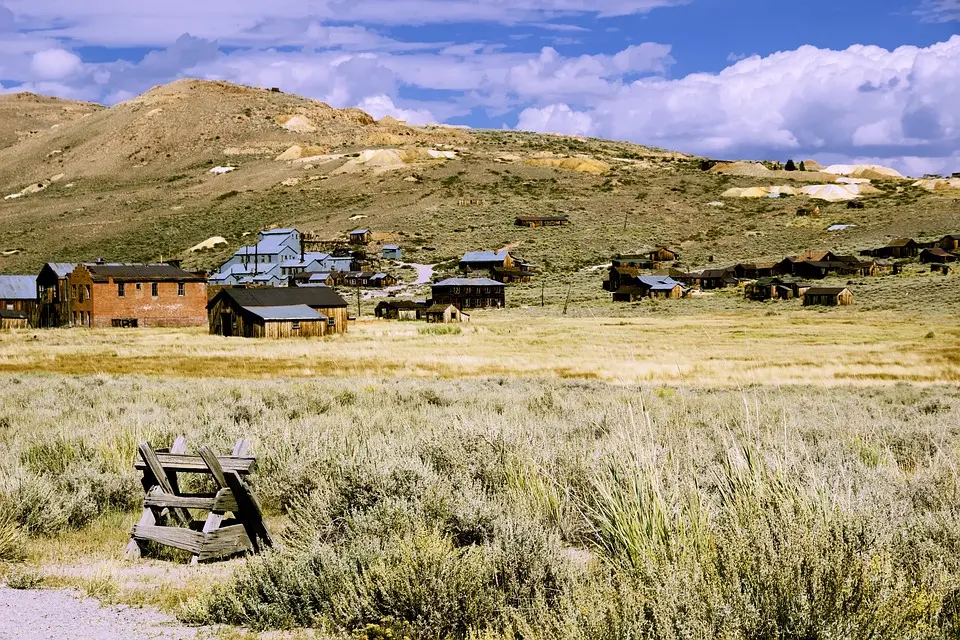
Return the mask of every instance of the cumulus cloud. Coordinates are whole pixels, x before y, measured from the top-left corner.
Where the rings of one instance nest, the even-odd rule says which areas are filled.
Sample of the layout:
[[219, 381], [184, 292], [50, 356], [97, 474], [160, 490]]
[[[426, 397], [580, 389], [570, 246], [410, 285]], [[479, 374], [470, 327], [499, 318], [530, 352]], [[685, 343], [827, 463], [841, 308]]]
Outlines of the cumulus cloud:
[[79, 56], [63, 49], [48, 49], [33, 53], [30, 69], [36, 78], [47, 80], [59, 80], [75, 75], [83, 69], [83, 63]]
[[403, 109], [396, 106], [391, 97], [382, 94], [375, 96], [369, 96], [360, 101], [356, 106], [366, 112], [376, 119], [380, 119], [387, 116], [391, 116], [399, 120], [403, 120], [411, 124], [425, 124], [437, 121], [434, 116], [428, 109]]
[[716, 74], [694, 74], [673, 81], [660, 78], [638, 80], [601, 99], [575, 105], [557, 104], [551, 112], [563, 115], [556, 118], [543, 118], [542, 110], [521, 115], [520, 125], [546, 131], [552, 123], [581, 130], [586, 122], [592, 123], [586, 133], [635, 141], [716, 156], [763, 157], [831, 153], [847, 157], [899, 158], [902, 167], [949, 165], [960, 144], [960, 35], [947, 41], [926, 48], [902, 47], [892, 51], [870, 46], [855, 46], [840, 52], [807, 46], [763, 58], [753, 57], [741, 61]]
[[575, 111], [565, 104], [555, 104], [542, 108], [528, 108], [522, 111], [519, 117], [517, 128], [521, 130], [554, 132], [572, 135], [590, 135], [594, 129], [594, 122], [589, 114]]

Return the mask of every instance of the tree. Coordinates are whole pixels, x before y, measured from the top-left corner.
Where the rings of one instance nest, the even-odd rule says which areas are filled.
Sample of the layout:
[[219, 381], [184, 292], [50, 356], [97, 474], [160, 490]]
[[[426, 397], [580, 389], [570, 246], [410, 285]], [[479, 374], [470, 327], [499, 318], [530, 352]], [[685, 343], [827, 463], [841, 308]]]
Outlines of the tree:
[[806, 169], [804, 161], [801, 161], [799, 165], [799, 170], [801, 171], [805, 171], [808, 169]]
[[785, 170], [788, 171], [794, 171], [798, 170], [792, 159], [788, 159], [788, 160], [785, 166]]

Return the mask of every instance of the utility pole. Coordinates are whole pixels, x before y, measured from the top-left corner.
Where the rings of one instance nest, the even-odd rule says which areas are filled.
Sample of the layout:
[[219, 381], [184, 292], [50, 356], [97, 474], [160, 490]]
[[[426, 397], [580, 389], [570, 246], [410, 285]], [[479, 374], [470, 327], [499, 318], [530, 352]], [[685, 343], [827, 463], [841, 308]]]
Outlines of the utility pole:
[[566, 315], [567, 313], [570, 298], [572, 283], [568, 283], [568, 287], [565, 301], [563, 309], [563, 315]]
[[357, 290], [357, 310], [358, 308], [357, 319], [359, 320], [361, 316], [361, 290], [359, 285], [358, 283]]
[[541, 279], [541, 307], [545, 307], [545, 281]]

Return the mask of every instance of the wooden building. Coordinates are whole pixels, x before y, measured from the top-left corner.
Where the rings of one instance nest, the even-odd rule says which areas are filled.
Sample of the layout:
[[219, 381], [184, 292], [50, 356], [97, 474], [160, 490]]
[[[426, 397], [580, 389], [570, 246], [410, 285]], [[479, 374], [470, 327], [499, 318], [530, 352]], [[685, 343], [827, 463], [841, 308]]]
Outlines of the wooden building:
[[91, 263], [78, 265], [69, 275], [71, 325], [90, 327], [177, 327], [202, 325], [206, 323], [207, 284], [205, 275], [188, 272], [171, 264], [116, 264]]
[[940, 239], [938, 246], [945, 251], [952, 252], [960, 251], [960, 234], [949, 234]]
[[483, 271], [489, 272], [492, 268], [508, 269], [512, 269], [517, 267], [516, 261], [507, 250], [501, 250], [499, 251], [478, 251], [468, 252], [463, 256], [459, 262], [459, 269], [464, 272]]
[[922, 263], [934, 264], [942, 264], [954, 262], [958, 259], [956, 255], [943, 249], [938, 246], [931, 249], [925, 249], [919, 253], [919, 258]]
[[372, 240], [372, 232], [367, 229], [356, 229], [348, 233], [350, 244], [366, 244]]
[[488, 278], [449, 278], [432, 285], [432, 304], [451, 304], [461, 310], [476, 308], [501, 308], [505, 306], [505, 284]]
[[32, 324], [36, 322], [39, 306], [36, 276], [24, 275], [10, 275], [8, 276], [0, 276], [0, 309], [23, 312]]
[[350, 271], [342, 274], [342, 282], [343, 286], [369, 288], [381, 288], [393, 286], [397, 284], [396, 278], [389, 274], [369, 271]]
[[551, 216], [519, 216], [515, 218], [515, 226], [523, 226], [533, 228], [548, 226], [561, 226], [569, 224], [569, 220], [567, 216], [559, 215]]
[[698, 286], [704, 290], [712, 290], [736, 286], [739, 282], [731, 269], [707, 269], [697, 273], [687, 274], [686, 278], [688, 286]]
[[617, 291], [623, 285], [631, 281], [640, 274], [640, 270], [636, 268], [611, 266], [608, 272], [608, 276], [603, 285], [604, 290], [612, 292]]
[[681, 283], [668, 276], [638, 276], [631, 282], [623, 284], [613, 295], [613, 302], [632, 302], [644, 298], [659, 298], [674, 299], [683, 297], [683, 288]]
[[37, 276], [37, 284], [39, 300], [38, 319], [38, 327], [50, 328], [66, 326], [70, 324], [72, 317], [70, 302], [70, 294], [69, 275], [77, 267], [77, 263], [46, 263]]
[[773, 271], [776, 263], [770, 262], [764, 263], [739, 263], [731, 268], [734, 275], [737, 279], [750, 280], [754, 280], [759, 278], [770, 277], [774, 275]]
[[519, 266], [509, 268], [493, 267], [489, 270], [491, 279], [507, 284], [512, 283], [523, 283], [530, 282], [536, 274], [532, 271], [526, 269]]
[[654, 269], [654, 262], [646, 255], [641, 255], [633, 254], [631, 255], [618, 255], [613, 258], [611, 262], [611, 266], [617, 268], [648, 269]]
[[0, 330], [24, 329], [29, 327], [28, 318], [26, 312], [3, 308], [0, 308]]
[[839, 306], [852, 305], [854, 302], [854, 295], [848, 288], [842, 287], [814, 287], [807, 290], [803, 295], [803, 306], [819, 305], [826, 306]]
[[470, 321], [470, 316], [451, 304], [434, 304], [424, 310], [424, 317], [428, 323], [441, 323], [445, 324], [456, 323], [465, 323]]
[[768, 277], [759, 279], [746, 285], [744, 290], [746, 299], [758, 301], [773, 300], [787, 300], [802, 297], [813, 285], [786, 277]]
[[347, 332], [348, 326], [347, 302], [333, 290], [327, 287], [296, 287], [292, 288], [224, 288], [207, 305], [210, 334], [255, 338], [308, 337]]
[[917, 242], [908, 238], [902, 238], [891, 241], [884, 247], [873, 250], [872, 255], [876, 257], [901, 259], [917, 257], [919, 252], [919, 246]]
[[402, 260], [402, 249], [397, 245], [390, 245], [384, 245], [382, 248], [382, 258], [386, 260]]
[[375, 309], [375, 314], [377, 318], [393, 320], [421, 320], [425, 311], [431, 306], [429, 302], [424, 301], [404, 300], [386, 300], [378, 303]]
[[661, 246], [655, 249], [647, 254], [648, 259], [653, 263], [653, 268], [656, 269], [679, 260], [681, 255], [677, 252]]

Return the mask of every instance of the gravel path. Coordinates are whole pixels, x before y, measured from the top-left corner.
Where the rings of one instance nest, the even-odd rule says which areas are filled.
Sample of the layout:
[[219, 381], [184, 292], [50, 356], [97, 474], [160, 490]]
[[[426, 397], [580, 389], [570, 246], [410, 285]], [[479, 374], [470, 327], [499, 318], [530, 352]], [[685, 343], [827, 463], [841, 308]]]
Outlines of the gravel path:
[[102, 606], [95, 600], [81, 597], [77, 592], [65, 590], [16, 590], [0, 586], [0, 640], [193, 640], [198, 637], [198, 629], [180, 626], [171, 618], [152, 609], [121, 606]]

